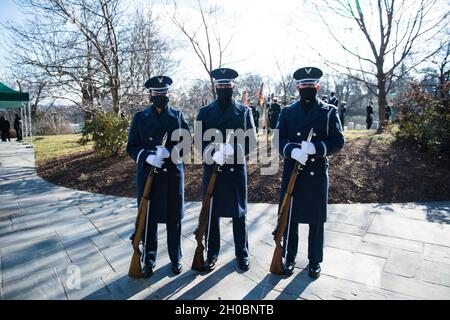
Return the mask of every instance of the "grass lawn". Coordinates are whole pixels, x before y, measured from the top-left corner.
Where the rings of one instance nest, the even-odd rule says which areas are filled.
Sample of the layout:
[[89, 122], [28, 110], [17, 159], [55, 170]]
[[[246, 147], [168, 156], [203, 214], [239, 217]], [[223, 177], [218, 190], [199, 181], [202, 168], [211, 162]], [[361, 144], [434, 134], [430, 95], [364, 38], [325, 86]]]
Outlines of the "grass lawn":
[[346, 140], [361, 138], [366, 138], [370, 136], [375, 134], [376, 130], [369, 130], [363, 129], [365, 130], [348, 130], [344, 131], [344, 135]]
[[81, 134], [71, 134], [67, 135], [62, 135], [40, 136], [33, 137], [33, 144], [35, 148], [36, 160], [46, 160], [51, 158], [58, 157], [81, 152], [92, 150], [93, 146], [93, 142], [90, 142], [86, 145], [80, 145], [78, 142], [81, 137]]
[[[81, 134], [71, 134], [67, 135], [62, 135], [40, 136], [33, 137], [33, 142], [36, 152], [36, 160], [45, 160], [56, 157], [66, 156], [68, 155], [92, 150], [93, 146], [93, 142], [90, 142], [86, 145], [80, 145], [77, 141], [81, 138]], [[366, 138], [375, 134], [375, 130], [346, 130], [344, 134], [347, 141], [355, 139]], [[388, 135], [375, 135], [374, 138], [379, 141], [388, 140], [393, 140], [392, 135], [386, 134]], [[260, 133], [258, 137], [260, 141], [265, 140], [265, 135]]]

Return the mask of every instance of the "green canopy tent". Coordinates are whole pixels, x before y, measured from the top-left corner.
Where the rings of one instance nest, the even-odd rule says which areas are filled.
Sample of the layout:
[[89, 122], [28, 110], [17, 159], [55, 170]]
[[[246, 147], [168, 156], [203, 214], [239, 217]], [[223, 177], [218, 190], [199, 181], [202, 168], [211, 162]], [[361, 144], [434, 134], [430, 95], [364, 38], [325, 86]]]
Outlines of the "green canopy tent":
[[[32, 145], [31, 115], [31, 112], [28, 93], [20, 92], [12, 89], [0, 82], [0, 109], [20, 109], [21, 114], [21, 118], [25, 120], [25, 136], [29, 135], [30, 139], [30, 144]], [[22, 132], [23, 130], [23, 122], [22, 120]], [[27, 108], [28, 110], [28, 116], [27, 113]]]

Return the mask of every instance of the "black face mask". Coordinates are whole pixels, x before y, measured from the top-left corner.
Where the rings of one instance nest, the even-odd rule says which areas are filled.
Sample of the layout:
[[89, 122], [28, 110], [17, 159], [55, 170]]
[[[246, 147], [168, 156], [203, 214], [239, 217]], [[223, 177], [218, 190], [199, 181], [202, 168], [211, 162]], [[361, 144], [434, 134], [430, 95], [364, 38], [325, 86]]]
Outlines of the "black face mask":
[[314, 100], [317, 94], [317, 89], [315, 88], [303, 88], [299, 90], [301, 100], [307, 100], [309, 101]]
[[216, 91], [219, 102], [224, 101], [222, 102], [227, 102], [231, 101], [232, 96], [233, 92], [233, 88], [217, 88]]
[[164, 109], [167, 105], [169, 101], [169, 98], [166, 96], [152, 96], [151, 99], [151, 101], [154, 105], [156, 107], [159, 109]]

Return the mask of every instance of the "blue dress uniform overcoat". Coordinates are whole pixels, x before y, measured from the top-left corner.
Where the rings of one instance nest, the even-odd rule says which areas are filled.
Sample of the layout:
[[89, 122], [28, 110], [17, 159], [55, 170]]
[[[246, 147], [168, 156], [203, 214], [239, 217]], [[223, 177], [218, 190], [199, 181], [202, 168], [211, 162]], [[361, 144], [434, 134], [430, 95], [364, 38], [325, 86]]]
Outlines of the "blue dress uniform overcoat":
[[271, 129], [275, 129], [277, 125], [279, 116], [281, 111], [281, 105], [277, 103], [272, 103], [269, 108], [269, 120], [270, 124], [269, 124]]
[[[171, 141], [172, 132], [180, 128], [190, 130], [182, 113], [168, 106], [159, 115], [154, 112], [152, 105], [146, 109], [140, 112], [135, 113], [130, 128], [128, 140], [127, 151], [131, 157], [135, 160], [137, 165], [136, 176], [136, 186], [138, 206], [139, 206], [142, 195], [149, 172], [151, 166], [145, 161], [148, 155], [156, 153], [156, 146], [161, 145], [165, 133], [168, 133], [166, 147], [172, 154], [172, 148], [180, 141]], [[155, 176], [149, 199], [150, 199], [149, 215], [150, 219], [159, 223], [175, 223], [182, 220], [184, 212], [184, 167], [182, 162], [174, 163], [171, 158], [166, 158], [163, 166]]]
[[310, 155], [303, 170], [298, 175], [294, 189], [291, 211], [293, 223], [305, 223], [314, 224], [326, 222], [327, 216], [328, 186], [328, 163], [327, 156], [337, 152], [344, 147], [344, 138], [341, 124], [338, 116], [336, 107], [316, 99], [315, 103], [307, 113], [302, 107], [300, 100], [287, 107], [282, 109], [277, 127], [279, 131], [279, 151], [285, 158], [280, 195], [280, 204], [284, 196], [295, 161], [291, 156], [292, 149], [300, 147], [302, 141], [306, 140], [311, 128], [315, 130], [311, 141], [316, 149], [316, 155]]
[[[213, 195], [213, 203], [212, 210], [213, 216], [238, 218], [247, 214], [247, 172], [245, 159], [241, 158], [241, 163], [236, 163], [238, 155], [244, 156], [250, 153], [248, 139], [244, 145], [234, 144], [235, 160], [234, 164], [226, 164], [222, 167], [222, 171], [217, 178]], [[233, 100], [233, 102], [224, 112], [216, 101], [200, 109], [197, 118], [202, 124], [202, 137], [206, 130], [211, 129], [219, 130], [225, 141], [227, 129], [241, 129], [245, 131], [251, 129], [256, 140], [256, 134], [254, 122], [251, 109]], [[204, 197], [212, 172], [214, 165], [204, 163], [203, 186], [203, 197]], [[202, 139], [202, 154], [209, 147], [211, 142]]]

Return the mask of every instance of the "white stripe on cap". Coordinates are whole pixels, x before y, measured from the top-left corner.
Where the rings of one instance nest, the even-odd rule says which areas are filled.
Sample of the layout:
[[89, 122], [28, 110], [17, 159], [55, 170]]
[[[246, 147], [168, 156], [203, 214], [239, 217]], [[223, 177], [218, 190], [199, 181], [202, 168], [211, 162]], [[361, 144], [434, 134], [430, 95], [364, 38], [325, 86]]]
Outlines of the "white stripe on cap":
[[164, 87], [160, 87], [156, 88], [151, 87], [147, 88], [154, 91], [168, 91], [170, 87], [168, 86]]
[[319, 79], [313, 78], [305, 78], [307, 79], [296, 80], [296, 82], [297, 84], [302, 83], [314, 83], [319, 82]]
[[234, 81], [234, 79], [215, 79], [214, 81], [217, 83], [222, 83], [226, 82], [226, 83]]

